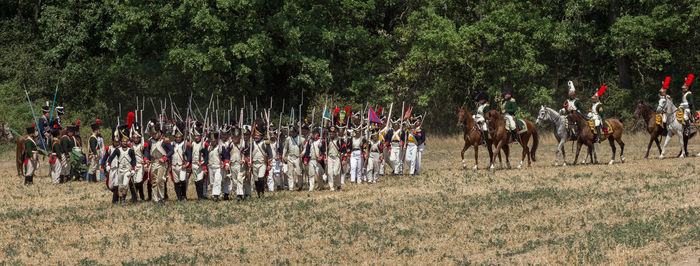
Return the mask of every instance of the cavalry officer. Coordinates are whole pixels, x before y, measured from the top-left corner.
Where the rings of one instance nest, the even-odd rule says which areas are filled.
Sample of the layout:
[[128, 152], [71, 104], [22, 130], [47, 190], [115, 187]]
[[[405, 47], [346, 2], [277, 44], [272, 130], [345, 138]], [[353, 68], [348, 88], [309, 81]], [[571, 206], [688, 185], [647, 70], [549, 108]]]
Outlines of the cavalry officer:
[[659, 91], [659, 102], [657, 106], [657, 113], [660, 113], [662, 116], [662, 123], [665, 129], [667, 122], [667, 117], [664, 111], [663, 113], [660, 108], [666, 100], [667, 101], [672, 100], [671, 96], [669, 95], [668, 94], [668, 86], [670, 82], [670, 77], [666, 77], [666, 78], [660, 90]]
[[593, 141], [600, 143], [602, 138], [601, 137], [601, 132], [602, 134], [601, 128], [602, 124], [605, 120], [603, 105], [599, 98], [606, 89], [606, 86], [602, 86], [592, 97], [592, 102], [593, 100], [591, 111], [591, 117], [594, 121], [595, 128], [597, 133]]
[[517, 127], [515, 119], [515, 114], [517, 110], [517, 105], [516, 101], [513, 97], [514, 88], [510, 87], [506, 87], [502, 92], [504, 97], [501, 103], [501, 112], [504, 116], [505, 124], [505, 129], [510, 132], [513, 142], [518, 142], [519, 140], [517, 131]]
[[684, 115], [684, 119], [686, 122], [684, 126], [684, 134], [688, 134], [690, 123], [695, 121], [696, 117], [696, 111], [691, 90], [691, 85], [694, 78], [694, 74], [689, 74], [685, 81], [684, 85], [682, 86], [683, 94], [681, 103], [678, 107], [683, 108]]
[[[478, 102], [477, 104], [476, 111], [473, 117], [477, 124], [480, 125], [480, 130], [481, 128], [482, 132], [487, 132], [488, 130], [487, 126], [485, 122], [484, 116], [489, 110], [490, 112], [489, 98], [487, 94], [483, 92], [479, 93], [476, 99]], [[482, 135], [483, 143], [485, 146], [485, 137], [484, 139]]]

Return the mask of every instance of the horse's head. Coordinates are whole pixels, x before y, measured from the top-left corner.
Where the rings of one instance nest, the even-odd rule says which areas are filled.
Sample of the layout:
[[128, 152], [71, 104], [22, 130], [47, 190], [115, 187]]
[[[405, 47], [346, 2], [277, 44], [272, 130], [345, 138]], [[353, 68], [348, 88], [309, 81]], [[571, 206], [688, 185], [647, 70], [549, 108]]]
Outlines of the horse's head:
[[540, 110], [539, 111], [538, 116], [535, 123], [539, 126], [542, 123], [549, 120], [549, 115], [547, 112], [546, 107], [545, 107], [542, 105]]
[[0, 129], [3, 136], [9, 141], [13, 140], [14, 136], [10, 130], [9, 126], [7, 123], [3, 123], [1, 129]]
[[646, 106], [644, 102], [642, 101], [638, 101], [638, 102], [635, 109], [634, 114], [635, 119], [637, 119], [642, 115], [643, 111], [644, 110]]
[[491, 110], [484, 114], [484, 119], [486, 123], [489, 128], [494, 129], [496, 128], [496, 122], [500, 120], [502, 120], [502, 118], [499, 112], [495, 110]]
[[459, 109], [458, 107], [458, 113], [457, 117], [458, 117], [457, 127], [463, 127], [465, 126], [466, 118], [466, 112], [467, 112], [465, 108], [460, 107]]
[[664, 97], [660, 99], [659, 104], [657, 108], [657, 113], [661, 112], [667, 114], [671, 114], [675, 113], [677, 109], [670, 98], [669, 98]]

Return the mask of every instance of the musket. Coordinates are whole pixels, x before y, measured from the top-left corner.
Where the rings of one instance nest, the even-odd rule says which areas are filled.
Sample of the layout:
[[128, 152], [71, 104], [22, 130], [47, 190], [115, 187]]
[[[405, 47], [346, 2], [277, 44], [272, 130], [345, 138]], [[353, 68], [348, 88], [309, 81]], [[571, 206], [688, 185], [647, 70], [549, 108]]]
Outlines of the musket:
[[48, 121], [51, 122], [54, 110], [56, 99], [58, 88], [59, 81], [58, 80], [56, 86], [53, 100], [51, 108], [51, 112], [50, 117]]
[[[23, 84], [24, 89], [28, 102], [30, 106], [35, 123], [38, 129], [38, 121], [35, 115], [35, 113], [33, 109], [32, 103], [28, 94], [28, 92], [25, 85]], [[42, 134], [38, 134], [40, 138], [41, 144], [42, 142], [42, 147], [45, 148]], [[45, 150], [41, 149], [38, 150], [43, 150], [42, 154], [46, 155], [48, 154]]]

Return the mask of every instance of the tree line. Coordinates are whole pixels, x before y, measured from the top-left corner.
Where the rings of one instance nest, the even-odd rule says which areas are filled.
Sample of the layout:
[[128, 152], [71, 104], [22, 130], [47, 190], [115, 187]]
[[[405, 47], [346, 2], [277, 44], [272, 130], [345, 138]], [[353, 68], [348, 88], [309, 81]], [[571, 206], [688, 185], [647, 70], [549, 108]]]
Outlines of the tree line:
[[[53, 99], [54, 88], [59, 87], [57, 103], [68, 109], [67, 120], [100, 118], [108, 124], [116, 123], [119, 102], [124, 110], [135, 109], [135, 96], [162, 99], [169, 93], [182, 110], [190, 96], [204, 106], [212, 94], [234, 101], [240, 107], [242, 96], [268, 104], [270, 96], [277, 105], [284, 99], [287, 106], [298, 106], [304, 100], [302, 111], [308, 115], [329, 94], [340, 107], [351, 102], [359, 109], [364, 103], [387, 108], [390, 102], [411, 104], [418, 113], [426, 112], [425, 129], [435, 134], [456, 132], [456, 109], [461, 106], [474, 107], [474, 96], [485, 90], [493, 97], [505, 86], [514, 86], [522, 118], [533, 118], [541, 104], [559, 109], [567, 93], [566, 81], [574, 81], [580, 98], [586, 102], [601, 84], [609, 87], [603, 99], [610, 117], [621, 117], [628, 127], [633, 125], [632, 111], [637, 100], [654, 101], [664, 76], [672, 76], [671, 93], [678, 100], [683, 77], [697, 69], [700, 63], [698, 25], [700, 18], [700, 2], [696, 0], [661, 1], [603, 0], [540, 1], [368, 0], [321, 0], [317, 1], [281, 0], [86, 1], [78, 0], [7, 0], [0, 4], [0, 120], [16, 128], [24, 128], [32, 119], [24, 92], [25, 87], [34, 102], [34, 109]], [[147, 102], [146, 115], [153, 112]]]

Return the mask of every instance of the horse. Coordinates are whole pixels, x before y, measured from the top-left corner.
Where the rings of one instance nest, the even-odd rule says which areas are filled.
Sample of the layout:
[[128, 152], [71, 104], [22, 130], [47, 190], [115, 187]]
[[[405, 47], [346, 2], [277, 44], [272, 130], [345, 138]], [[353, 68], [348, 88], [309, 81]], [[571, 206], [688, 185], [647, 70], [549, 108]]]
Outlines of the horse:
[[[498, 111], [494, 110], [491, 110], [485, 114], [485, 119], [489, 128], [493, 143], [496, 147], [495, 154], [499, 154], [502, 148], [506, 156], [506, 163], [510, 168], [509, 159], [509, 149], [508, 142], [510, 134], [505, 130], [505, 121]], [[522, 148], [522, 154], [520, 163], [518, 169], [522, 168], [523, 161], [527, 156], [528, 162], [528, 167], [530, 167], [532, 161], [536, 161], [536, 151], [538, 146], [539, 140], [538, 134], [535, 125], [530, 121], [522, 119], [525, 123], [527, 128], [525, 132], [518, 134], [519, 142]], [[527, 144], [531, 136], [533, 139], [533, 146], [531, 151]], [[496, 156], [492, 155], [491, 164], [489, 169], [493, 169], [493, 162]]]
[[14, 138], [14, 136], [11, 131], [8, 124], [7, 123], [3, 123], [0, 127], [0, 143], [5, 143], [5, 141], [12, 141]]
[[19, 177], [24, 177], [24, 166], [25, 156], [24, 158], [25, 150], [25, 143], [24, 138], [18, 138], [20, 137], [16, 138], [16, 164], [17, 172]]
[[[584, 143], [589, 148], [588, 153], [594, 163], [598, 163], [593, 140], [594, 138], [594, 134], [591, 129], [586, 118], [584, 118], [582, 114], [576, 111], [569, 111], [567, 119], [577, 127], [577, 150], [574, 165], [578, 159], [581, 147]], [[617, 142], [621, 149], [620, 154], [620, 159], [624, 164], [624, 142], [622, 141], [623, 127], [622, 123], [617, 119], [610, 118], [605, 121], [612, 127], [613, 133], [609, 134], [601, 131], [600, 141], [608, 139], [612, 151], [612, 156], [611, 161], [607, 164], [611, 165], [614, 163], [616, 150], [615, 142]]]
[[[474, 152], [475, 164], [473, 168], [474, 170], [478, 170], [478, 150], [479, 146], [482, 141], [483, 134], [473, 118], [469, 111], [464, 108], [459, 108], [458, 113], [458, 120], [457, 127], [464, 127], [464, 131], [463, 135], [464, 141], [464, 146], [461, 152], [461, 156], [462, 160], [463, 168], [466, 169], [466, 165], [464, 155], [470, 146], [474, 147]], [[489, 159], [492, 160], [493, 153], [492, 148], [492, 141], [486, 136], [486, 146], [488, 150], [489, 154]], [[499, 155], [499, 161], [501, 158], [499, 153]], [[490, 165], [493, 165], [491, 160]]]
[[[679, 140], [681, 145], [681, 152], [678, 158], [682, 158], [688, 156], [687, 147], [687, 140], [690, 138], [683, 135], [683, 126], [676, 117], [676, 113], [678, 109], [669, 98], [661, 99], [657, 108], [657, 112], [661, 112], [665, 114], [667, 118], [666, 133], [666, 139], [663, 146], [660, 154], [659, 159], [664, 159], [664, 155], [668, 144], [671, 138], [675, 135], [679, 136]], [[692, 132], [690, 136], [694, 136], [696, 132]]]
[[563, 162], [562, 166], [566, 166], [565, 143], [569, 141], [574, 141], [575, 139], [573, 135], [566, 125], [567, 120], [556, 112], [554, 109], [543, 106], [542, 105], [535, 123], [538, 126], [546, 122], [551, 122], [555, 127], [554, 135], [558, 143], [557, 147], [555, 151], [555, 156], [554, 165], [558, 166], [559, 151], [561, 151], [563, 158]]

